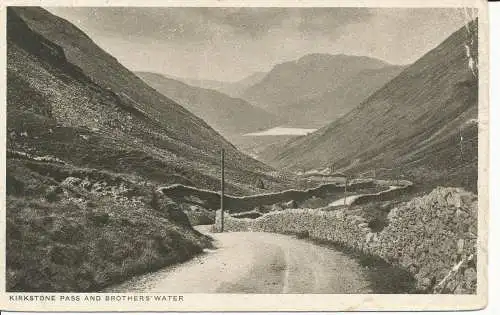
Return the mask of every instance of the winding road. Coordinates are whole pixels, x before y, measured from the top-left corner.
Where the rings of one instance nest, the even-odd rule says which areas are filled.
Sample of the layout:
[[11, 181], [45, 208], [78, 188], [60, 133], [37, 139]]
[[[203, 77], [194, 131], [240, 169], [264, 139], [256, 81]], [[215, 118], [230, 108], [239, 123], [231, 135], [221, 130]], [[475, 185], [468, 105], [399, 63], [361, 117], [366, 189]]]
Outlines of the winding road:
[[[210, 226], [196, 226], [197, 230], [214, 238], [215, 250], [209, 250], [185, 263], [167, 267], [159, 271], [133, 278], [121, 284], [109, 287], [104, 292], [150, 292], [173, 293], [321, 293], [327, 294], [338, 293], [373, 293], [373, 270], [370, 278], [370, 271], [360, 265], [357, 260], [337, 250], [290, 236], [270, 233], [254, 232], [210, 233]], [[359, 197], [367, 195], [377, 195], [399, 188], [399, 186], [391, 186], [380, 193], [355, 195], [346, 197], [346, 204], [350, 205]], [[386, 281], [397, 277], [393, 270], [381, 269], [374, 272]], [[344, 198], [332, 202], [328, 206], [339, 206], [344, 204]]]
[[[347, 196], [345, 199], [345, 203], [346, 205], [350, 205], [356, 200], [361, 197], [366, 196], [376, 196], [394, 190], [401, 188], [401, 186], [390, 186], [389, 188], [383, 191], [377, 193], [369, 194], [363, 194]], [[328, 206], [332, 207], [333, 206], [339, 206], [344, 205], [344, 199], [342, 198], [337, 200], [336, 200], [328, 204]]]
[[215, 240], [216, 249], [207, 251], [203, 254], [185, 263], [169, 267], [156, 272], [134, 278], [122, 284], [108, 288], [106, 292], [151, 292], [174, 293], [371, 293], [370, 284], [364, 270], [355, 259], [335, 250], [289, 236], [276, 234], [256, 232], [209, 233], [209, 226], [198, 226], [197, 229], [203, 233], [211, 235]]

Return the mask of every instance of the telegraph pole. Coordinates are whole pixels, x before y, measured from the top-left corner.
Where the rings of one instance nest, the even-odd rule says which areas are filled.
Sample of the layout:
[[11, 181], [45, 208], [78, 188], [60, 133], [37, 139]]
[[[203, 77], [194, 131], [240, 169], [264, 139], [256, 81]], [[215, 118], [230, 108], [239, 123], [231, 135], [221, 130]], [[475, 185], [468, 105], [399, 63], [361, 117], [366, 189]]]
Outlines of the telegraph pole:
[[221, 218], [221, 231], [219, 232], [223, 232], [224, 230], [224, 184], [224, 150], [222, 147], [221, 154], [221, 196], [220, 200]]
[[344, 206], [346, 206], [347, 189], [348, 183], [348, 176], [346, 176], [345, 179], [345, 184], [344, 199]]
[[463, 160], [463, 144], [462, 146], [463, 139], [462, 132], [462, 128], [460, 125], [459, 129], [460, 143], [460, 155], [462, 162]]

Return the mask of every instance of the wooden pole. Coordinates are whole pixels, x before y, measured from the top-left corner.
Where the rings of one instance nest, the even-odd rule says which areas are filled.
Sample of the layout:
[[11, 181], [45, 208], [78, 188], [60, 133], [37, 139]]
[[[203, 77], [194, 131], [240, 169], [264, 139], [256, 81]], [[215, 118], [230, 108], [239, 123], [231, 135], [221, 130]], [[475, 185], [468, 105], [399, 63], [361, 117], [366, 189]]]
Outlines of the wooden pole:
[[460, 155], [462, 162], [463, 160], [463, 146], [462, 144], [463, 140], [462, 131], [462, 127], [459, 127], [460, 144]]
[[344, 199], [344, 206], [346, 206], [347, 189], [348, 181], [348, 176], [346, 176], [345, 179], [345, 184]]
[[225, 191], [224, 184], [224, 149], [222, 149], [221, 152], [221, 196], [220, 200], [221, 216], [221, 231], [219, 232], [223, 232], [224, 230], [224, 189]]

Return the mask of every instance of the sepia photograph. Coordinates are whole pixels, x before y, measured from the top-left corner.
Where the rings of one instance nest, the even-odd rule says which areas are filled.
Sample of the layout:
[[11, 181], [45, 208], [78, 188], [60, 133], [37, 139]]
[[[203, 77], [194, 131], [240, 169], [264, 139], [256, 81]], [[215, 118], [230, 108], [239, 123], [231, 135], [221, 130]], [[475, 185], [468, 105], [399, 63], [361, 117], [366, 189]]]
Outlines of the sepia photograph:
[[470, 6], [418, 7], [392, 6], [256, 6], [107, 6], [6, 6], [5, 10], [5, 210], [4, 294], [8, 305], [25, 306], [27, 295], [46, 308], [71, 302], [82, 303], [142, 303], [143, 308], [181, 306], [191, 295], [221, 296], [271, 295], [336, 300], [345, 295], [417, 296], [470, 299], [485, 294], [486, 243], [481, 244], [488, 196], [487, 154], [488, 102], [481, 94], [487, 87], [485, 61], [483, 1], [470, 1]]

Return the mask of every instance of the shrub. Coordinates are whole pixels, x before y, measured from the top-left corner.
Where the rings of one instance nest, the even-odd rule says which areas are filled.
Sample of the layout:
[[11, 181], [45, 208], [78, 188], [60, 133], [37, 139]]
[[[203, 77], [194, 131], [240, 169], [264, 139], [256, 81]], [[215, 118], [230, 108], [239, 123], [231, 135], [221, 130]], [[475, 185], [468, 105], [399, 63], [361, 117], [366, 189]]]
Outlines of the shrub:
[[58, 200], [59, 194], [63, 192], [62, 188], [59, 186], [50, 186], [47, 190], [45, 195], [45, 199], [50, 202], [54, 202]]
[[265, 189], [265, 186], [263, 180], [259, 178], [257, 178], [255, 182], [255, 187], [259, 189]]

